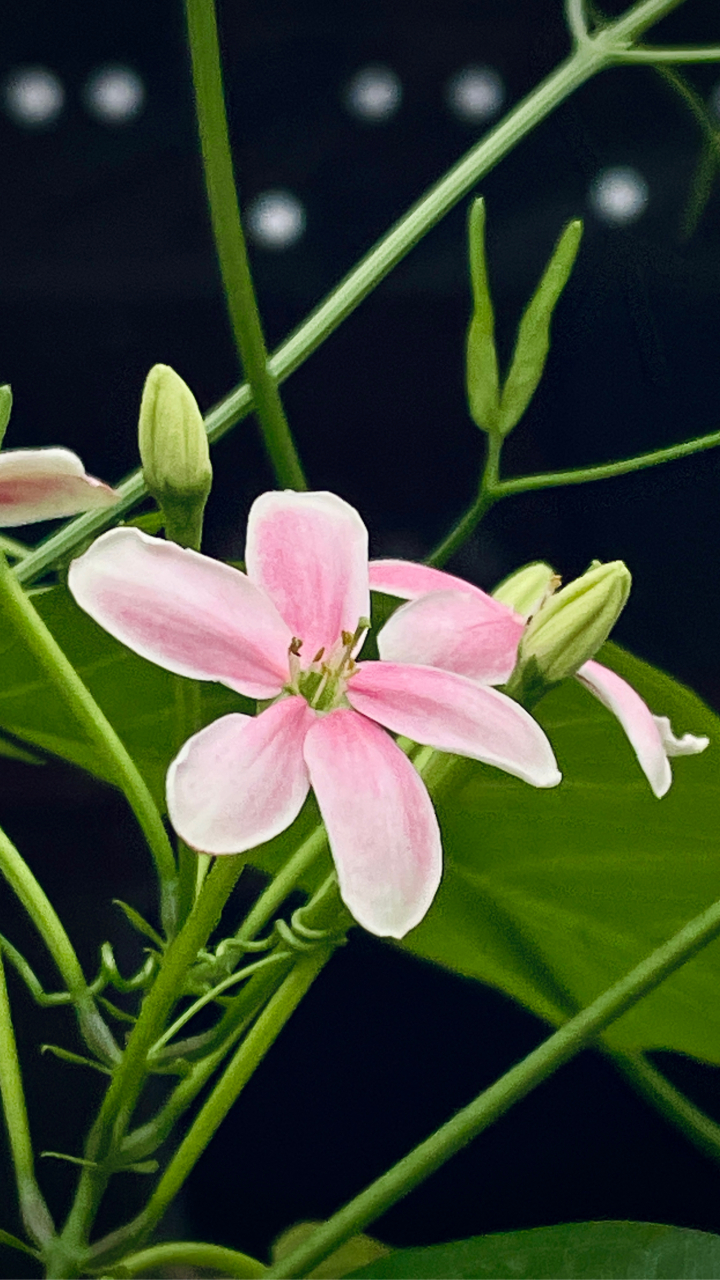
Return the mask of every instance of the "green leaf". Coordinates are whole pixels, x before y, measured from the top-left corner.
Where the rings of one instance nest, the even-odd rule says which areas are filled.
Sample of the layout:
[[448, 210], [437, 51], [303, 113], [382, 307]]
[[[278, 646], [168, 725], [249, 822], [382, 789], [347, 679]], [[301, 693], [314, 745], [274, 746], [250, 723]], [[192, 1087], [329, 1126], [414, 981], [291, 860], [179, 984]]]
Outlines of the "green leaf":
[[43, 757], [31, 752], [7, 739], [0, 736], [0, 756], [7, 758], [18, 760], [24, 763], [36, 765], [42, 765], [46, 763]]
[[[499, 988], [556, 1026], [586, 1005], [720, 895], [718, 868], [718, 813], [720, 809], [720, 722], [691, 691], [610, 643], [601, 650], [601, 660], [629, 681], [657, 714], [668, 715], [677, 733], [707, 734], [711, 743], [704, 755], [673, 759], [674, 785], [661, 801], [653, 796], [621, 728], [612, 715], [575, 680], [566, 681], [542, 701], [534, 712], [553, 744], [564, 779], [555, 790], [537, 790], [488, 766], [457, 760], [435, 799], [443, 836], [445, 867], [442, 885], [428, 916], [399, 945], [411, 952]], [[713, 942], [607, 1030], [607, 1043], [619, 1049], [669, 1048], [720, 1064], [720, 941]]]
[[521, 418], [533, 397], [541, 378], [550, 346], [550, 325], [553, 312], [571, 272], [579, 247], [583, 226], [579, 219], [569, 223], [562, 233], [538, 286], [521, 319], [513, 357], [501, 396], [497, 428], [502, 435], [508, 434]]
[[468, 401], [471, 415], [477, 426], [486, 431], [496, 431], [500, 402], [499, 395], [498, 364], [494, 336], [494, 315], [488, 280], [485, 253], [485, 208], [483, 199], [475, 199], [470, 208], [468, 226], [470, 276], [473, 298], [473, 313], [468, 331], [466, 349], [466, 373]]
[[0, 445], [2, 444], [9, 421], [11, 415], [13, 400], [11, 388], [7, 383], [0, 386]]
[[[130, 652], [80, 610], [65, 587], [58, 586], [35, 593], [32, 601], [105, 713], [139, 766], [158, 803], [164, 807], [165, 774], [178, 748], [175, 739], [175, 676]], [[16, 638], [5, 635], [0, 641], [3, 678], [0, 688], [0, 730], [71, 762], [108, 781], [114, 781], [104, 760], [99, 758], [41, 668]], [[254, 704], [218, 684], [202, 683], [202, 726], [231, 711], [254, 711]]]
[[389, 1256], [353, 1272], [352, 1277], [381, 1280], [536, 1280], [657, 1280], [712, 1280], [720, 1274], [720, 1237], [704, 1232], [649, 1223], [607, 1221], [571, 1224], [483, 1236], [424, 1248], [396, 1250]]
[[[345, 1241], [338, 1249], [333, 1251], [324, 1261], [307, 1273], [307, 1280], [338, 1280], [350, 1274], [354, 1274], [359, 1267], [366, 1267], [391, 1254], [391, 1249], [369, 1235], [357, 1234]], [[319, 1223], [315, 1221], [304, 1221], [293, 1225], [282, 1233], [273, 1244], [271, 1252], [272, 1262], [275, 1266], [313, 1235]]]

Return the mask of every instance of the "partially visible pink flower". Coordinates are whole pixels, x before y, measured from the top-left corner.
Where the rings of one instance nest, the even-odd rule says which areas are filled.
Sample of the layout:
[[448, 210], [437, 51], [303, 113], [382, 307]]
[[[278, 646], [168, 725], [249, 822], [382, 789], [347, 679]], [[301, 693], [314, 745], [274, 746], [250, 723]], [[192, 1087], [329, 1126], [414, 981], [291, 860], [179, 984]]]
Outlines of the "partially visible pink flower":
[[70, 567], [69, 586], [79, 604], [107, 630], [141, 655], [181, 675], [219, 682], [248, 696], [274, 702], [255, 718], [237, 713], [224, 716], [188, 740], [170, 768], [166, 785], [172, 825], [192, 848], [218, 855], [244, 851], [276, 836], [295, 820], [312, 785], [326, 826], [343, 899], [356, 919], [374, 934], [401, 937], [423, 918], [436, 892], [441, 873], [440, 831], [422, 778], [385, 729], [439, 749], [491, 763], [539, 787], [555, 786], [560, 778], [549, 741], [531, 716], [503, 694], [432, 666], [356, 661], [369, 617], [367, 531], [356, 510], [331, 493], [272, 492], [257, 498], [249, 515], [246, 549], [247, 574], [194, 552], [126, 528], [104, 534]]
[[118, 501], [118, 494], [104, 483], [86, 474], [81, 461], [74, 453], [63, 448], [0, 450], [0, 527], [18, 526], [38, 521], [69, 516], [87, 510], [112, 506]]
[[[515, 665], [519, 642], [527, 617], [463, 580], [433, 568], [399, 560], [381, 560], [370, 563], [370, 588], [409, 601], [392, 615], [377, 638], [381, 658], [393, 662], [421, 663], [457, 673], [486, 685], [505, 684]], [[660, 799], [669, 790], [672, 780], [669, 756], [697, 754], [706, 748], [710, 739], [689, 734], [676, 738], [666, 717], [655, 716], [631, 686], [617, 674], [592, 659], [579, 668], [576, 678], [617, 717], [629, 740], [654, 794]]]

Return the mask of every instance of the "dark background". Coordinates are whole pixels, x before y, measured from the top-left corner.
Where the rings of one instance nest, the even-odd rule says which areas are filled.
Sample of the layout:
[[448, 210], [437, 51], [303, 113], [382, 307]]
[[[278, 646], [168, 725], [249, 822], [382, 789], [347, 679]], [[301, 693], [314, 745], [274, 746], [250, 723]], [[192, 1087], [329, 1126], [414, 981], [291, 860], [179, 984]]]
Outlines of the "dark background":
[[[180, 0], [123, 0], [110, 8], [85, 1], [26, 0], [2, 17], [1, 77], [28, 66], [49, 68], [65, 87], [64, 108], [51, 123], [24, 126], [7, 108], [0, 115], [0, 378], [12, 383], [16, 400], [8, 446], [61, 443], [78, 449], [91, 472], [115, 482], [136, 465], [135, 423], [144, 374], [158, 360], [175, 366], [207, 409], [240, 379], [214, 261], [197, 150]], [[713, 192], [692, 237], [682, 231], [701, 139], [687, 109], [649, 68], [625, 68], [604, 73], [577, 93], [485, 179], [489, 261], [501, 350], [507, 358], [518, 317], [566, 220], [587, 219], [580, 256], [555, 320], [553, 349], [541, 390], [506, 449], [506, 474], [602, 462], [719, 428], [720, 198]], [[509, 106], [530, 90], [568, 51], [559, 0], [422, 0], [350, 5], [344, 0], [225, 0], [220, 12], [235, 159], [243, 206], [267, 190], [289, 189], [306, 208], [306, 233], [286, 250], [252, 247], [253, 266], [269, 345], [275, 346], [374, 241], [492, 122], [462, 122], [448, 108], [444, 90], [450, 76], [476, 63], [500, 74]], [[538, 1042], [547, 1029], [504, 997], [416, 962], [356, 931], [308, 997], [192, 1176], [167, 1234], [217, 1241], [263, 1255], [274, 1235], [291, 1221], [328, 1214]], [[358, 506], [370, 526], [374, 553], [423, 556], [472, 497], [482, 444], [463, 402], [463, 340], [468, 317], [464, 201], [284, 386], [285, 402], [312, 487], [333, 489]], [[635, 1098], [601, 1056], [587, 1054], [564, 1069], [376, 1225], [376, 1233], [394, 1244], [416, 1244], [568, 1220], [610, 1217], [664, 1221], [720, 1232], [720, 1172]], [[569, 578], [594, 559], [624, 558], [634, 574], [634, 592], [614, 635], [720, 705], [717, 653], [720, 458], [712, 452], [637, 476], [507, 501], [494, 510], [452, 567], [486, 587], [528, 559], [545, 558]], [[121, 800], [67, 768], [0, 765], [3, 823], [36, 869], [92, 970], [99, 941], [120, 932], [108, 899], [118, 895], [143, 907], [144, 858]], [[36, 1052], [48, 1030], [11, 977], [34, 1126], [41, 1147], [77, 1152], [95, 1081]], [[216, 481], [208, 512], [206, 550], [240, 556], [248, 505], [273, 480], [249, 418], [215, 448]], [[124, 125], [92, 117], [82, 95], [89, 76], [108, 63], [132, 67], [146, 87], [143, 110]], [[617, 165], [633, 167], [648, 183], [647, 209], [632, 223], [609, 223], [594, 211], [588, 196], [598, 173]], [[343, 97], [353, 74], [373, 63], [393, 68], [403, 97], [392, 117], [374, 123], [352, 116]], [[719, 42], [720, 26], [714, 0], [689, 0], [651, 35], [654, 40]], [[720, 1117], [717, 1071], [665, 1055], [667, 1072]], [[47, 1160], [41, 1174], [58, 1211], [68, 1196], [68, 1168]], [[9, 901], [4, 928], [43, 968], [44, 959]], [[698, 92], [711, 103], [720, 70], [710, 65], [688, 71]], [[69, 1043], [68, 1017], [56, 1013], [58, 1041]], [[17, 1274], [18, 1255], [2, 1254], [7, 1274]], [[126, 1213], [137, 1201], [128, 1176]]]

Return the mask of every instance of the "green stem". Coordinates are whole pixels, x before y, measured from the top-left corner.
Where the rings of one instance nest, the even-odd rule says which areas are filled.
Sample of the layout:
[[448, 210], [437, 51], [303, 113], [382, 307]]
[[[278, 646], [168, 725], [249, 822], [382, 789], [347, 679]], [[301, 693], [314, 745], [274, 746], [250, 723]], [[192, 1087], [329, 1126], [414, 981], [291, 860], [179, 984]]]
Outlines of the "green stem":
[[283, 407], [275, 375], [271, 372], [251, 275], [238, 204], [225, 107], [214, 0], [186, 0], [186, 14], [199, 133], [212, 226], [229, 314], [236, 344], [251, 391], [255, 410], [268, 454], [280, 486], [304, 491], [307, 486]]
[[[124, 1278], [157, 1274], [160, 1268], [173, 1267], [183, 1274], [196, 1268], [207, 1269], [238, 1280], [258, 1280], [266, 1274], [267, 1268], [255, 1259], [229, 1248], [197, 1242], [181, 1242], [160, 1244], [123, 1258], [118, 1268], [118, 1274]], [[106, 1274], [113, 1276], [112, 1267]]]
[[499, 435], [489, 434], [487, 438], [487, 447], [486, 460], [480, 483], [477, 497], [474, 502], [451, 531], [433, 551], [425, 562], [434, 567], [442, 567], [457, 551], [471, 535], [486, 513], [498, 501], [497, 494], [500, 456], [503, 440]]
[[273, 919], [285, 900], [297, 885], [303, 874], [327, 846], [327, 835], [323, 825], [319, 824], [276, 875], [257, 901], [234, 936], [238, 941], [245, 942], [251, 941], [269, 921]]
[[492, 505], [506, 497], [553, 487], [581, 484], [612, 478], [685, 457], [720, 445], [720, 430], [682, 443], [610, 463], [574, 470], [520, 477], [509, 480], [499, 480], [496, 473], [495, 478], [484, 479], [477, 498], [460, 519], [449, 535], [435, 547], [425, 562], [439, 568], [457, 551]]
[[4, 555], [0, 552], [0, 607], [5, 618], [17, 633], [22, 643], [34, 656], [57, 692], [83, 729], [100, 756], [108, 763], [117, 784], [125, 795], [144, 834], [154, 860], [161, 886], [163, 922], [169, 937], [175, 930], [177, 903], [177, 874], [173, 852], [161, 818], [147, 786], [122, 742], [34, 607], [11, 570]]
[[181, 991], [187, 973], [218, 921], [224, 906], [241, 872], [243, 864], [240, 856], [218, 858], [186, 923], [167, 949], [154, 984], [144, 1001], [139, 1017], [131, 1033], [122, 1059], [105, 1096], [86, 1148], [86, 1158], [96, 1163], [98, 1168], [83, 1170], [74, 1203], [63, 1232], [63, 1244], [72, 1253], [84, 1248], [93, 1217], [112, 1171], [112, 1154], [118, 1151], [129, 1124], [147, 1069], [147, 1057]]
[[[632, 39], [673, 9], [682, 0], [648, 0], [578, 48], [565, 60], [410, 208], [331, 293], [280, 346], [269, 360], [269, 370], [280, 383], [293, 373], [353, 311], [420, 240], [509, 152], [578, 88], [599, 71], [613, 64], [611, 39]], [[16, 568], [20, 582], [34, 581], [93, 535], [115, 523], [121, 515], [137, 503], [148, 493], [140, 471], [134, 472], [119, 486], [119, 502], [110, 511], [90, 512], [78, 517], [44, 542]], [[209, 440], [214, 443], [252, 410], [253, 398], [249, 384], [242, 383], [209, 412], [205, 420]]]
[[686, 457], [720, 445], [720, 430], [679, 444], [610, 463], [576, 470], [521, 477], [499, 482], [494, 491], [495, 500], [517, 494], [554, 487], [592, 482], [627, 474], [663, 463]]
[[[191, 848], [178, 835], [177, 842], [178, 866], [178, 921], [180, 926], [185, 922], [199, 893], [209, 862], [208, 855], [202, 854]], [[202, 727], [202, 693], [198, 682], [176, 674], [172, 678], [174, 687], [175, 739], [176, 752], [180, 750], [184, 743]]]
[[105, 1062], [116, 1062], [121, 1055], [111, 1033], [98, 1011], [72, 944], [57, 914], [44, 891], [18, 851], [0, 827], [0, 871], [28, 913], [49, 951], [75, 1006], [81, 1030], [86, 1043]]
[[255, 1070], [335, 949], [329, 946], [300, 957], [280, 988], [271, 999], [240, 1046], [163, 1173], [146, 1207], [137, 1219], [119, 1232], [117, 1237], [108, 1237], [102, 1244], [102, 1254], [94, 1256], [94, 1266], [105, 1260], [129, 1237], [134, 1245], [146, 1238], [160, 1220], [209, 1142]]
[[35, 1243], [42, 1245], [54, 1236], [54, 1225], [35, 1177], [33, 1151], [29, 1128], [21, 1074], [2, 959], [0, 951], [0, 1092], [8, 1133], [22, 1219], [26, 1230]]
[[720, 934], [720, 900], [688, 924], [566, 1024], [450, 1120], [315, 1231], [311, 1238], [269, 1271], [267, 1280], [303, 1276], [338, 1246], [380, 1216], [567, 1061], [592, 1042], [596, 1036]]

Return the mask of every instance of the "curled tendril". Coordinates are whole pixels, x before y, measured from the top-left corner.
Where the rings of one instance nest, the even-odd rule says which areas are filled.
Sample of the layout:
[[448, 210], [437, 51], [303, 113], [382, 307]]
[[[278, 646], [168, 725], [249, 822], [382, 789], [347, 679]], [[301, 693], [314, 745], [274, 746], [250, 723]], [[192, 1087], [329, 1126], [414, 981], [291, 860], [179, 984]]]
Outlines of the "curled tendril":
[[[137, 973], [127, 980], [118, 971], [111, 944], [107, 942], [102, 944], [100, 951], [100, 968], [97, 976], [87, 989], [92, 996], [97, 996], [110, 985], [122, 993], [143, 989], [151, 982], [161, 957], [155, 952], [150, 953]], [[70, 1006], [75, 1002], [69, 991], [46, 993], [40, 981], [25, 958], [4, 936], [0, 934], [0, 949], [22, 979], [36, 1003], [42, 1007]]]
[[117, 967], [112, 947], [108, 941], [101, 945], [100, 952], [100, 973], [95, 983], [103, 982], [98, 991], [104, 990], [106, 986], [111, 985], [121, 994], [144, 989], [149, 985], [154, 976], [160, 961], [160, 955], [155, 951], [150, 951], [145, 961], [139, 970], [131, 977], [127, 979], [123, 978]]
[[306, 926], [301, 918], [305, 908], [301, 907], [294, 912], [289, 925], [283, 919], [276, 919], [274, 927], [283, 942], [295, 950], [304, 953], [311, 952], [330, 942], [340, 946], [345, 940], [345, 930], [320, 930]]

